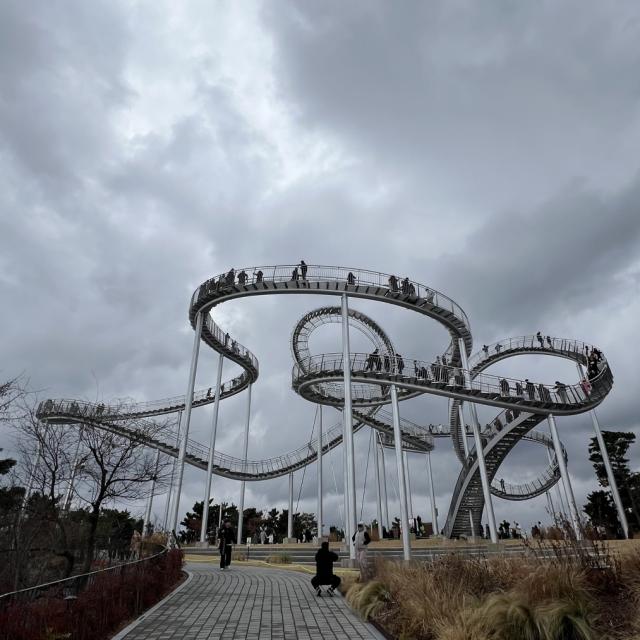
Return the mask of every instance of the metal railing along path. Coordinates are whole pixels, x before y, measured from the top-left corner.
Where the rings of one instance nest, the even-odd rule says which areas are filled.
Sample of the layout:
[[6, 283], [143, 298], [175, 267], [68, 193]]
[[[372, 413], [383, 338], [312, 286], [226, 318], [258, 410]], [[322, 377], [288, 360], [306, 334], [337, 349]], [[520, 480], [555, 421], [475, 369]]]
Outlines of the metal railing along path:
[[21, 600], [35, 600], [46, 596], [51, 598], [74, 597], [89, 586], [97, 579], [106, 575], [121, 575], [132, 569], [153, 563], [168, 553], [167, 547], [152, 555], [88, 572], [14, 591], [0, 594], [0, 607], [10, 602]]

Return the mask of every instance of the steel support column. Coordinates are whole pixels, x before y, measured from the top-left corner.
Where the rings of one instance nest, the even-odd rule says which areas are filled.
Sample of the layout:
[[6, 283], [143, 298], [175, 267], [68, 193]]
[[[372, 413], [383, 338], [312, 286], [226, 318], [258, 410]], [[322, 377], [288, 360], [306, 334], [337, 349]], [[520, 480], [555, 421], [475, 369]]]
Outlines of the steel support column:
[[378, 434], [376, 434], [377, 444], [380, 448], [380, 455], [382, 478], [381, 476], [382, 484], [383, 505], [384, 515], [384, 525], [389, 532], [391, 527], [390, 525], [387, 488], [386, 477], [386, 465], [384, 448], [382, 445]]
[[437, 519], [437, 509], [435, 497], [435, 492], [433, 479], [431, 459], [429, 450], [426, 455], [427, 463], [427, 468], [430, 491], [430, 505], [431, 509], [432, 525], [435, 536], [439, 535], [439, 529]]
[[396, 386], [391, 384], [392, 415], [393, 419], [394, 438], [400, 502], [400, 513], [403, 548], [403, 554], [404, 560], [411, 560], [411, 550], [410, 545], [407, 497], [405, 481], [404, 463], [400, 425], [399, 407]]
[[317, 488], [318, 492], [317, 501], [317, 519], [318, 543], [323, 536], [323, 459], [322, 451], [323, 445], [323, 418], [322, 405], [318, 405], [319, 409], [319, 426], [317, 452], [317, 480], [318, 484]]
[[569, 511], [577, 540], [582, 538], [580, 526], [580, 520], [571, 483], [558, 434], [554, 416], [550, 413], [547, 418], [552, 437], [555, 450], [556, 458], [558, 462], [562, 480], [569, 505]]
[[208, 463], [205, 492], [203, 506], [203, 511], [201, 527], [200, 542], [205, 543], [207, 539], [209, 508], [209, 503], [211, 496], [211, 487], [212, 481], [214, 456], [217, 432], [220, 398], [222, 382], [222, 375], [224, 360], [224, 356], [221, 352], [219, 356], [215, 396], [213, 414], [212, 427], [210, 437]]
[[469, 450], [466, 432], [466, 427], [463, 410], [462, 404], [458, 404], [459, 414], [459, 419], [461, 426], [463, 448], [465, 456], [465, 461], [469, 456]]
[[406, 480], [407, 492], [408, 511], [410, 519], [414, 521], [414, 527], [415, 525], [415, 515], [413, 510], [412, 499], [412, 493], [410, 471], [408, 453], [407, 451], [404, 451], [404, 460]]
[[177, 479], [173, 499], [171, 523], [173, 534], [177, 536], [178, 521], [181, 492], [184, 470], [186, 451], [188, 439], [194, 388], [197, 369], [200, 342], [204, 318], [202, 312], [197, 314], [193, 348], [185, 402], [185, 407], [183, 415], [184, 425], [181, 429], [182, 437], [178, 458], [177, 471]]
[[[608, 481], [611, 491], [613, 499], [623, 531], [625, 538], [629, 539], [629, 529], [626, 515], [619, 493], [616, 480], [612, 469], [608, 453], [602, 434], [596, 412], [592, 409], [590, 413], [599, 448], [606, 471]], [[584, 376], [581, 363], [575, 363], [581, 380]]]
[[[244, 471], [246, 474], [246, 468], [248, 452], [248, 446], [249, 430], [251, 410], [251, 401], [252, 383], [248, 387], [248, 392], [245, 427], [243, 446], [243, 459], [245, 467]], [[246, 481], [242, 479], [241, 484], [240, 502], [238, 510], [238, 524], [237, 543], [238, 545], [242, 544], [242, 539], [243, 517]]]
[[346, 444], [347, 492], [348, 510], [345, 515], [345, 520], [350, 559], [355, 560], [355, 548], [350, 539], [356, 529], [357, 511], [356, 511], [354, 450], [352, 409], [351, 386], [350, 353], [348, 306], [348, 298], [345, 292], [342, 296], [341, 310], [342, 314], [342, 334], [343, 356], [344, 386], [345, 403], [343, 412], [344, 424], [344, 439]]
[[288, 510], [287, 533], [287, 538], [289, 539], [293, 538], [293, 472], [289, 472], [289, 506]]
[[379, 539], [383, 540], [382, 531], [383, 523], [382, 516], [383, 518], [382, 507], [382, 495], [379, 463], [380, 465], [377, 438], [377, 432], [373, 430], [372, 435], [374, 440], [373, 444], [374, 454], [375, 478], [377, 492], [376, 497], [378, 531]]
[[35, 476], [37, 468], [38, 463], [39, 463], [42, 451], [42, 443], [39, 439], [36, 456], [29, 478], [28, 484], [23, 498], [20, 512], [19, 516], [18, 521], [20, 521], [24, 514], [28, 501], [30, 495], [32, 491], [35, 480]]
[[[169, 523], [170, 507], [172, 500], [172, 496], [174, 489], [174, 480], [176, 469], [177, 459], [173, 458], [171, 475], [170, 476], [170, 481], [166, 497], [165, 512], [163, 526], [165, 533], [168, 529]], [[180, 443], [180, 430], [182, 415], [182, 410], [178, 414], [177, 424], [178, 428], [176, 436], [176, 449], [179, 449]]]
[[[493, 543], [497, 543], [498, 537], [492, 501], [491, 490], [485, 463], [484, 454], [480, 432], [480, 427], [475, 404], [472, 402], [467, 402], [469, 411], [476, 449], [476, 453], [480, 475], [490, 532], [491, 540]], [[468, 390], [472, 388], [472, 384], [465, 347], [464, 341], [461, 337], [458, 342], [462, 365], [465, 373], [465, 379]]]
[[73, 494], [73, 489], [79, 462], [79, 452], [85, 426], [83, 424], [80, 430], [79, 438], [75, 450], [73, 460], [73, 465], [69, 482], [63, 502], [63, 509], [66, 513], [70, 510]]
[[154, 469], [154, 474], [152, 480], [150, 494], [147, 503], [144, 520], [143, 523], [142, 534], [143, 538], [148, 531], [150, 526], [151, 514], [152, 507], [156, 484], [160, 458], [160, 450], [157, 450], [156, 455]]

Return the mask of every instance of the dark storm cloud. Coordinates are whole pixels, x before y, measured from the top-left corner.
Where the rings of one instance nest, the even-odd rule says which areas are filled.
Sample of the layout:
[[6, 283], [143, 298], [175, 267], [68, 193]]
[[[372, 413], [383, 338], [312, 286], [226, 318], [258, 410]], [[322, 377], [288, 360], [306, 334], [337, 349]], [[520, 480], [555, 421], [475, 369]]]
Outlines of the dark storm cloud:
[[[477, 343], [538, 329], [591, 340], [605, 349], [616, 374], [616, 388], [600, 410], [603, 424], [636, 428], [635, 387], [640, 373], [634, 348], [639, 286], [638, 144], [638, 10], [632, 3], [613, 10], [600, 5], [423, 3], [403, 4], [364, 3], [220, 8], [156, 6], [141, 10], [114, 3], [43, 5], [28, 13], [18, 2], [0, 6], [0, 290], [2, 305], [2, 375], [28, 372], [35, 386], [54, 396], [152, 399], [184, 392], [192, 341], [186, 313], [189, 295], [200, 282], [232, 265], [296, 262], [343, 264], [406, 274], [448, 293], [468, 311]], [[278, 454], [303, 444], [310, 437], [315, 409], [290, 391], [290, 330], [301, 314], [328, 301], [305, 298], [244, 300], [215, 311], [216, 320], [258, 355], [262, 374], [253, 394], [251, 458]], [[380, 321], [406, 357], [433, 357], [448, 344], [445, 332], [405, 312], [356, 301], [352, 304]], [[590, 420], [585, 416], [559, 421], [581, 500], [594, 483], [585, 452]], [[227, 453], [240, 456], [245, 405], [242, 396], [222, 404], [218, 446]], [[442, 522], [460, 465], [445, 441], [439, 441], [433, 459]], [[246, 504], [285, 504], [287, 479], [249, 484]], [[446, 420], [446, 402], [424, 397], [403, 405], [403, 414], [425, 423]], [[539, 499], [526, 504], [497, 503], [497, 515], [537, 521], [546, 505]], [[527, 359], [504, 366], [552, 382], [565, 369]], [[414, 510], [426, 513], [424, 461], [415, 456]], [[183, 508], [202, 496], [202, 472], [187, 470]], [[215, 378], [215, 355], [203, 348], [197, 386], [209, 387]], [[370, 433], [357, 433], [359, 506]], [[307, 469], [300, 507], [315, 509], [315, 469]], [[194, 412], [193, 437], [207, 442], [211, 410]], [[214, 478], [214, 495], [237, 500], [237, 483]], [[523, 445], [504, 472], [514, 473], [532, 452]], [[330, 474], [330, 518], [337, 523], [339, 500]], [[364, 514], [371, 518], [375, 510], [370, 468]], [[526, 474], [544, 468], [544, 455], [535, 453]], [[389, 451], [387, 471], [391, 501], [395, 474]], [[335, 454], [336, 485], [342, 485], [339, 456]], [[331, 410], [326, 425], [341, 419]]]

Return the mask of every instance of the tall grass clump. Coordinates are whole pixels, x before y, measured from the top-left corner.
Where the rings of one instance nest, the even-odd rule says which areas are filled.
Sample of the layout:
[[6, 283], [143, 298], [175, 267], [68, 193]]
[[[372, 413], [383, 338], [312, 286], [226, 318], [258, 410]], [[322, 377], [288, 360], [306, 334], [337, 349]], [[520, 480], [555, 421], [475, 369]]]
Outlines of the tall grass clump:
[[278, 553], [270, 555], [266, 558], [266, 562], [270, 564], [292, 564], [292, 558], [289, 554], [285, 553]]
[[356, 583], [347, 591], [347, 600], [363, 617], [372, 619], [381, 626], [394, 638], [411, 638], [417, 640], [594, 640], [605, 636], [598, 632], [597, 597], [587, 572], [576, 563], [543, 563], [537, 558], [483, 558], [452, 555], [427, 563], [398, 563], [380, 560], [376, 566], [376, 579], [366, 583]]
[[375, 617], [387, 602], [389, 598], [389, 594], [384, 584], [377, 580], [373, 580], [366, 583], [355, 583], [349, 590], [347, 594], [347, 601], [366, 621]]

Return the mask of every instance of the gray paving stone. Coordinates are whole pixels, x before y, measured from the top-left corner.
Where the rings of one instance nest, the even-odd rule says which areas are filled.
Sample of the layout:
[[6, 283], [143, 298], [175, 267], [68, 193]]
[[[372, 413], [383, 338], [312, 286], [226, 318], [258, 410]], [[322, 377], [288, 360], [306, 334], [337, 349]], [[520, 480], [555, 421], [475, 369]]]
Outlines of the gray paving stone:
[[232, 565], [231, 569], [224, 572], [212, 565], [191, 563], [187, 568], [193, 576], [190, 583], [152, 612], [148, 614], [124, 636], [125, 640], [313, 640], [320, 638], [330, 640], [383, 639], [379, 633], [350, 610], [343, 598], [337, 596], [317, 598], [309, 582], [310, 575], [289, 571]]

